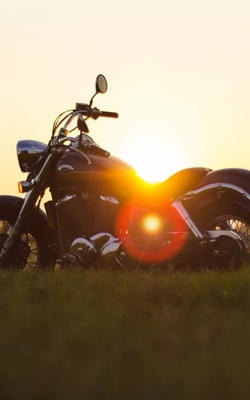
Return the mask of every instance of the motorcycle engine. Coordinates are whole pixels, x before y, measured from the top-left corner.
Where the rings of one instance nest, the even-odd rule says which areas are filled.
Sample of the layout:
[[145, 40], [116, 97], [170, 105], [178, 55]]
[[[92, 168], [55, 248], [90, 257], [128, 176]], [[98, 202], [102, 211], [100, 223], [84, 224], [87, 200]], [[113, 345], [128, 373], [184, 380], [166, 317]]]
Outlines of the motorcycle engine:
[[67, 194], [57, 202], [56, 206], [65, 239], [73, 241], [73, 239], [79, 236], [88, 236], [89, 231], [88, 220], [86, 210], [81, 204], [76, 194]]
[[[114, 197], [91, 195], [87, 192], [83, 192], [76, 194], [68, 194], [58, 200], [56, 206], [67, 250], [75, 253], [76, 247], [79, 251], [77, 253], [86, 255], [87, 243], [81, 239], [85, 238], [89, 238], [97, 233], [106, 232], [112, 235], [115, 235], [115, 223], [117, 214], [119, 210], [119, 201]], [[89, 244], [90, 252], [92, 251], [92, 243]]]
[[103, 232], [107, 232], [115, 236], [115, 225], [120, 206], [119, 202], [116, 198], [108, 196], [100, 196], [97, 200], [95, 206], [94, 225], [95, 229], [95, 233]]

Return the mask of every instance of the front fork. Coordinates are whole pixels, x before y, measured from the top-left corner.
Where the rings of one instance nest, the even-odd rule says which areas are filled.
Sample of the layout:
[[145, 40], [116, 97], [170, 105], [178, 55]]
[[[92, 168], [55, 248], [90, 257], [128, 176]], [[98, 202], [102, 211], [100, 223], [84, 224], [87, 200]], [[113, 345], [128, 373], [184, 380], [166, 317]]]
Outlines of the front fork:
[[5, 262], [23, 228], [28, 222], [34, 210], [35, 205], [39, 197], [45, 188], [48, 175], [51, 169], [53, 163], [58, 153], [57, 149], [54, 149], [48, 156], [43, 166], [37, 176], [34, 183], [32, 188], [26, 195], [24, 200], [23, 205], [19, 213], [18, 217], [7, 238], [2, 248], [0, 255], [0, 265]]

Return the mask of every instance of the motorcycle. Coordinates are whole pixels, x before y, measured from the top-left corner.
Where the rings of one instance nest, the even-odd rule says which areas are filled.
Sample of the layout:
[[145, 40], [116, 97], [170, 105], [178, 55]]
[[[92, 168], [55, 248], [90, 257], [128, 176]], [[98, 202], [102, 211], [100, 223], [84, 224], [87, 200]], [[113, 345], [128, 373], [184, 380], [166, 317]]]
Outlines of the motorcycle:
[[[102, 74], [96, 77], [96, 90], [89, 103], [77, 103], [74, 109], [65, 111], [55, 119], [52, 130], [52, 135], [47, 145], [36, 140], [20, 140], [17, 144], [17, 156], [21, 171], [28, 174], [26, 180], [19, 182], [19, 193], [25, 193], [25, 198], [14, 196], [0, 195], [0, 265], [3, 269], [26, 270], [31, 271], [37, 268], [55, 267], [69, 269], [96, 267], [97, 268], [143, 268], [159, 266], [165, 268], [173, 265], [177, 268], [192, 267], [202, 269], [240, 267], [248, 258], [250, 251], [250, 171], [242, 169], [224, 169], [213, 171], [207, 168], [189, 168], [179, 171], [163, 182], [153, 185], [146, 184], [136, 173], [135, 169], [99, 146], [89, 135], [89, 130], [86, 121], [91, 118], [95, 120], [101, 117], [118, 118], [118, 113], [102, 111], [92, 105], [96, 95], [107, 91], [107, 80]], [[52, 198], [44, 204], [45, 212], [41, 208], [41, 201], [48, 187]], [[75, 137], [68, 135], [77, 128], [80, 133]], [[76, 119], [77, 125], [69, 129]]]

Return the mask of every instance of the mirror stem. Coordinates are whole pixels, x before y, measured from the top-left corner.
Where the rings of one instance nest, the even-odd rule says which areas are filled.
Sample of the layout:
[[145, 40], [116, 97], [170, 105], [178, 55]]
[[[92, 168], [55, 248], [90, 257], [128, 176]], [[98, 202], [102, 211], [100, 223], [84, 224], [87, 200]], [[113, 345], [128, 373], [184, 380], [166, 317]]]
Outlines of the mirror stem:
[[89, 106], [92, 107], [93, 101], [95, 97], [98, 93], [97, 91], [92, 97], [90, 101]]

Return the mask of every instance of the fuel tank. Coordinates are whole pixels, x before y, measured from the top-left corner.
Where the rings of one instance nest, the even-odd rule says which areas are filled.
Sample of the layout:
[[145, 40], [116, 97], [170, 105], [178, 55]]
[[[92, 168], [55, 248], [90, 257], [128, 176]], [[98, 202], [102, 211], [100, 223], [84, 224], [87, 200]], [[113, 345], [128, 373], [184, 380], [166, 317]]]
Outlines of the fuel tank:
[[109, 157], [105, 157], [94, 154], [84, 152], [78, 149], [72, 149], [62, 156], [58, 162], [56, 170], [56, 181], [64, 190], [70, 190], [74, 187], [80, 188], [83, 190], [89, 190], [93, 192], [100, 192], [105, 195], [118, 195], [123, 193], [133, 187], [136, 181], [139, 179], [134, 168], [125, 162], [111, 155]]
[[134, 168], [122, 160], [111, 155], [107, 157], [83, 151], [77, 148], [68, 149], [67, 153], [62, 156], [58, 162], [56, 170], [56, 183], [65, 190], [81, 189], [106, 195], [117, 196], [126, 194], [131, 198], [144, 202], [155, 203], [160, 200], [165, 201], [165, 198], [176, 197], [190, 190], [195, 189], [204, 178], [211, 170], [206, 168], [189, 168], [176, 173], [161, 183], [150, 185], [143, 181], [137, 174]]

